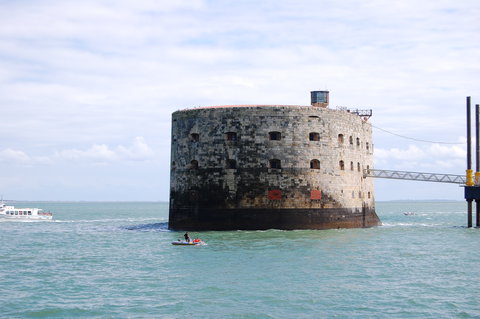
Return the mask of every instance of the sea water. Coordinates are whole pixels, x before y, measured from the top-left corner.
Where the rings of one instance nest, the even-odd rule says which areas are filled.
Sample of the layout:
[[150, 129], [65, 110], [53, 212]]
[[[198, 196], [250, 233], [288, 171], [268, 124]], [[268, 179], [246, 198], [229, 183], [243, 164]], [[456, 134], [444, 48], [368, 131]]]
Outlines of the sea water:
[[66, 203], [53, 202], [25, 203], [11, 203], [17, 206], [37, 207], [54, 212], [54, 221], [0, 222], [0, 317], [5, 318], [480, 318], [480, 229], [467, 228], [466, 202], [406, 202], [379, 202], [375, 206], [384, 226], [364, 229], [282, 231], [278, 230], [251, 231], [191, 232], [191, 237], [199, 237], [206, 242], [207, 246], [172, 246], [171, 242], [182, 238], [184, 233], [168, 231], [168, 203], [92, 203], [88, 202]]

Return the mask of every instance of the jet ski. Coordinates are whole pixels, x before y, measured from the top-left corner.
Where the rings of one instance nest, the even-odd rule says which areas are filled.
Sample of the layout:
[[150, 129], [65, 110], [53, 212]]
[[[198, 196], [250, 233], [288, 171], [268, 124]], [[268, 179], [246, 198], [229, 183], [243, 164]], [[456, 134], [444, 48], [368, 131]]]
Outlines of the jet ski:
[[199, 245], [206, 245], [206, 243], [199, 239], [195, 239], [191, 241], [184, 241], [180, 240], [172, 242], [171, 244], [174, 245], [194, 246]]

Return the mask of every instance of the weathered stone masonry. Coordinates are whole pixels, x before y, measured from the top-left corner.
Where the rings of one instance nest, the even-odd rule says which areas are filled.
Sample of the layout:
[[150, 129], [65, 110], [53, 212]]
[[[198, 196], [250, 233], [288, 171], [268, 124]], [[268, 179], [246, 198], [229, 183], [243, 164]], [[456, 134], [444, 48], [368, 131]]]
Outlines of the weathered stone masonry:
[[286, 229], [317, 229], [378, 226], [379, 220], [375, 212], [373, 181], [363, 177], [363, 169], [373, 168], [373, 149], [371, 125], [359, 116], [348, 112], [313, 106], [254, 105], [250, 106], [235, 106], [211, 107], [177, 111], [172, 116], [171, 188], [169, 225], [170, 229], [195, 230], [265, 229], [271, 228]]

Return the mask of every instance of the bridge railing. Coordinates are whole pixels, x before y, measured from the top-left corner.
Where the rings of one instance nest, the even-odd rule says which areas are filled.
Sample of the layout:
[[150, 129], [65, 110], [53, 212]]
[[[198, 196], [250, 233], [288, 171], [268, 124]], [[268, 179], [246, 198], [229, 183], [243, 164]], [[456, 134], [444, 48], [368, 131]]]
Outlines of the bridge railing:
[[370, 169], [364, 169], [364, 177], [368, 177], [383, 178], [391, 179], [410, 180], [419, 181], [438, 182], [443, 183], [466, 184], [466, 177], [463, 175], [446, 174], [430, 173], [419, 172], [399, 171], [390, 170]]

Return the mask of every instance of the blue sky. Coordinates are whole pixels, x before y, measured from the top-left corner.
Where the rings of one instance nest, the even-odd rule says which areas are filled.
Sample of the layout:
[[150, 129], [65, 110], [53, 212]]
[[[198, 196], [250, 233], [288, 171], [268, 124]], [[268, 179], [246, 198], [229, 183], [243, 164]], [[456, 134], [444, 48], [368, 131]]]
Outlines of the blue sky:
[[[53, 200], [168, 200], [171, 113], [179, 109], [196, 106], [234, 104], [309, 104], [309, 90], [328, 89], [331, 93], [331, 107], [372, 108], [374, 113], [371, 122], [379, 128], [419, 139], [460, 144], [423, 143], [401, 138], [374, 128], [375, 168], [461, 174], [465, 172], [465, 96], [472, 95], [473, 103], [480, 103], [478, 74], [480, 70], [480, 4], [476, 1], [365, 1], [201, 1], [108, 0], [88, 1], [0, 1], [0, 165], [1, 169], [0, 192], [6, 199]], [[383, 180], [376, 180], [376, 199], [462, 199], [463, 189], [455, 185]]]

